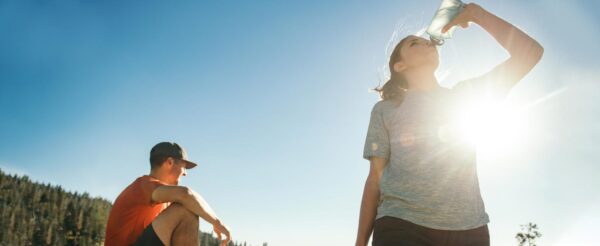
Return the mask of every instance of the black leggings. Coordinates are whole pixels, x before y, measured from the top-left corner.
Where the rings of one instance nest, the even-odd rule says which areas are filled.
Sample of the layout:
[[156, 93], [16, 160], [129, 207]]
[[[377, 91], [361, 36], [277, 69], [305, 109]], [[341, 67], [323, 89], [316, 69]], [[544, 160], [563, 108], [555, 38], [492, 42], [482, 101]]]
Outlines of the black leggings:
[[490, 246], [489, 232], [487, 225], [475, 229], [456, 231], [431, 229], [397, 218], [387, 216], [376, 220], [374, 225], [373, 246], [455, 246]]

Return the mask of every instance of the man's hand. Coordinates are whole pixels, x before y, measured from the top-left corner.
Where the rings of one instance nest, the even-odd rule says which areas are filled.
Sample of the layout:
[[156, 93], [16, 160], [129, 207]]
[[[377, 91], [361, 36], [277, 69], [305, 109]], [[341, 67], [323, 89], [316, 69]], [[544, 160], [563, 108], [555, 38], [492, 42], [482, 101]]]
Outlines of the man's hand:
[[[218, 220], [216, 220], [216, 221], [213, 225], [213, 231], [217, 234], [217, 238], [221, 241], [221, 246], [226, 246], [231, 240], [230, 232], [229, 232], [228, 228], [224, 225]], [[226, 238], [224, 240], [223, 237], [223, 233]]]

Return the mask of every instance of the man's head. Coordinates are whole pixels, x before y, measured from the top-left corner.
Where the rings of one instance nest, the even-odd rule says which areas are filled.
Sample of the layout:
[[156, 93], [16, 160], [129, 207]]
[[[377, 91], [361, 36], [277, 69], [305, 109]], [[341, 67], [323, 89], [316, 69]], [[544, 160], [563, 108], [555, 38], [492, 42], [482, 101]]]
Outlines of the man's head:
[[150, 157], [151, 173], [159, 174], [160, 178], [167, 183], [176, 185], [178, 183], [180, 176], [186, 176], [186, 169], [190, 169], [198, 165], [193, 162], [189, 161], [186, 151], [176, 143], [166, 142], [162, 142], [155, 145], [150, 152]]

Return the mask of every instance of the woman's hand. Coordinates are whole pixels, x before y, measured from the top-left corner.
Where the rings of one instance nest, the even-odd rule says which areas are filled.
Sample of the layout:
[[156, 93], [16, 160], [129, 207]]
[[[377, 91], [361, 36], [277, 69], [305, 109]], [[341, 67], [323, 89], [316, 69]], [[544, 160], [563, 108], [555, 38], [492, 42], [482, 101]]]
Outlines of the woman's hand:
[[466, 4], [465, 8], [450, 22], [445, 26], [442, 29], [442, 33], [444, 33], [448, 31], [451, 27], [458, 25], [462, 27], [462, 28], [466, 28], [468, 27], [470, 22], [476, 22], [478, 21], [480, 16], [483, 9], [478, 5], [473, 3], [468, 3], [470, 4]]

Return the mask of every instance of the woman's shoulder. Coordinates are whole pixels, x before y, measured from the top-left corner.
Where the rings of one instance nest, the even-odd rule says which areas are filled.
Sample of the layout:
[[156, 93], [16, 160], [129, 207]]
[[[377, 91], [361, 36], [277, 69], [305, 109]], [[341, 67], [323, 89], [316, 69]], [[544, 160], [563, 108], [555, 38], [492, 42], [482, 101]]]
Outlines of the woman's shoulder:
[[379, 100], [373, 107], [372, 112], [377, 113], [383, 113], [388, 112], [398, 107], [399, 106], [397, 101], [391, 100]]

